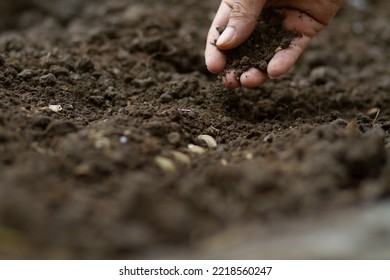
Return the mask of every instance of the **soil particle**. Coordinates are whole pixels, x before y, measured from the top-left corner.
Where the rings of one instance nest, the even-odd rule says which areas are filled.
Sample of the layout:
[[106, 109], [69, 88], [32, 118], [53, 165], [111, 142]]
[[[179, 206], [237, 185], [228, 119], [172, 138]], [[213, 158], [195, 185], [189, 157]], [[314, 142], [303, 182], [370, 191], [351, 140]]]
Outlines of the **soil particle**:
[[57, 80], [54, 74], [50, 73], [45, 75], [44, 75], [39, 78], [39, 83], [44, 86], [52, 86], [56, 84]]

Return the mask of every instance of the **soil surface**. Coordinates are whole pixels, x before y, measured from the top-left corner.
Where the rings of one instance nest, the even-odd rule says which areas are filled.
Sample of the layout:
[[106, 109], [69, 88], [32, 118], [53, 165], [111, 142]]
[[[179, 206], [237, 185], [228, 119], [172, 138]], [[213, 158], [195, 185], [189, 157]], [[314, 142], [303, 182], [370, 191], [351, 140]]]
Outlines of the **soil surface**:
[[[323, 217], [341, 217], [347, 225], [349, 219], [343, 213], [388, 201], [390, 192], [390, 51], [390, 5], [388, 1], [348, 1], [330, 26], [317, 37], [292, 71], [283, 78], [270, 81], [260, 88], [251, 90], [241, 89], [233, 91], [222, 88], [218, 79], [206, 71], [203, 54], [208, 29], [219, 1], [182, 0], [178, 1], [134, 0], [69, 1], [17, 0], [18, 7], [3, 7], [0, 40], [0, 258], [56, 258], [85, 259], [156, 258], [181, 255], [191, 258], [199, 251], [217, 249], [247, 238], [243, 230], [254, 225], [257, 229], [289, 232], [287, 224], [299, 226], [301, 220], [312, 219], [321, 223]], [[377, 258], [375, 248], [390, 248], [377, 245], [390, 239], [389, 228], [373, 232], [366, 248], [372, 248], [370, 257]], [[260, 239], [255, 244], [275, 244], [271, 236]], [[239, 258], [253, 257], [252, 253], [240, 250]], [[261, 257], [285, 258], [282, 253], [265, 255]], [[362, 258], [361, 251], [353, 251], [351, 258]], [[329, 252], [317, 238], [319, 249]], [[390, 251], [381, 252], [380, 257], [390, 257]], [[308, 254], [289, 254], [288, 259]], [[353, 227], [351, 234], [361, 232]]]

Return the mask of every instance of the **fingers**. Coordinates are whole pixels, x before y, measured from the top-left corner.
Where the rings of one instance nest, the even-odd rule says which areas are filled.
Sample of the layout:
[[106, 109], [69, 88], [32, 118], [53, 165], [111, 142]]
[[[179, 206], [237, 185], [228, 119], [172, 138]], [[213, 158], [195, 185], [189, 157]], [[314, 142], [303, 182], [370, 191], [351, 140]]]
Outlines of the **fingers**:
[[278, 52], [274, 56], [271, 60], [268, 65], [267, 71], [269, 78], [275, 78], [280, 76], [288, 72], [293, 66], [309, 43], [311, 39], [310, 37], [304, 35], [304, 36], [298, 39], [293, 40], [289, 47]]
[[222, 79], [225, 86], [226, 87], [232, 89], [237, 88], [241, 86], [240, 81], [237, 79], [236, 74], [234, 70], [232, 70], [225, 74]]
[[[235, 48], [248, 38], [254, 29], [257, 19], [266, 1], [267, 0], [222, 0], [221, 4], [214, 19], [208, 34], [205, 52], [205, 60], [208, 70], [213, 73], [218, 73], [222, 71], [226, 64], [226, 58], [224, 54], [220, 52], [217, 48], [226, 50]], [[223, 33], [220, 35], [216, 28], [221, 26], [226, 27]], [[216, 42], [217, 47], [212, 44]]]
[[325, 25], [317, 21], [310, 16], [296, 10], [288, 9], [283, 9], [282, 12], [285, 16], [283, 27], [287, 30], [291, 30], [296, 31], [302, 34], [302, 37], [296, 39], [292, 41], [289, 47], [278, 52], [274, 56], [268, 65], [267, 72], [269, 77], [274, 78], [278, 77], [288, 72], [293, 66], [310, 42], [312, 37], [322, 30], [325, 26]]
[[268, 80], [269, 78], [266, 74], [257, 69], [253, 68], [250, 69], [242, 74], [240, 78], [240, 82], [243, 87], [250, 88], [258, 87], [259, 86]]
[[[223, 20], [226, 26], [226, 28], [218, 39], [216, 43], [217, 47], [224, 50], [232, 49], [236, 47], [246, 40], [254, 30], [257, 20], [265, 4], [266, 0], [222, 0], [221, 7], [219, 12], [223, 13]], [[226, 18], [227, 13], [228, 17]]]
[[345, 0], [318, 0], [314, 1], [310, 0], [304, 0], [294, 1], [297, 2], [293, 5], [291, 5], [293, 1], [289, 0], [279, 0], [274, 2], [272, 6], [275, 8], [283, 8], [290, 7], [295, 8], [304, 12], [312, 18], [318, 22], [324, 25], [329, 24], [332, 19], [335, 15]]
[[239, 79], [237, 79], [235, 71], [231, 71], [226, 74], [223, 78], [223, 82], [226, 87], [232, 89], [240, 87], [240, 86], [248, 88], [253, 88], [259, 86], [268, 80], [269, 78], [266, 74], [257, 69], [253, 68], [252, 68], [242, 74]]
[[224, 54], [219, 51], [215, 45], [215, 43], [220, 36], [219, 31], [218, 33], [217, 27], [226, 26], [229, 20], [230, 10], [228, 6], [223, 2], [222, 2], [219, 8], [211, 26], [208, 33], [205, 52], [205, 62], [207, 67], [209, 71], [215, 74], [221, 72], [224, 68], [226, 64], [226, 58]]
[[226, 63], [226, 58], [224, 54], [220, 52], [217, 48], [209, 43], [208, 43], [206, 47], [205, 54], [205, 62], [208, 70], [212, 73], [217, 74], [221, 72], [225, 67]]

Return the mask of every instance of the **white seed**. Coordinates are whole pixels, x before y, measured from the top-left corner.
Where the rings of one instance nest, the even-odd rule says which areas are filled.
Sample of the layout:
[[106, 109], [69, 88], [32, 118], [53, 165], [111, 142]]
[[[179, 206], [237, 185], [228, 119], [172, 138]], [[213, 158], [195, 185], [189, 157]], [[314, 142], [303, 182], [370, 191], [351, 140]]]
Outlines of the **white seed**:
[[110, 139], [106, 137], [96, 138], [94, 145], [95, 143], [95, 147], [96, 149], [100, 149], [109, 148], [111, 144], [111, 143]]
[[156, 156], [154, 160], [154, 161], [158, 167], [159, 167], [165, 172], [174, 172], [176, 171], [176, 167], [172, 160], [165, 157], [160, 156]]
[[252, 153], [247, 153], [245, 156], [247, 160], [252, 160], [254, 156]]
[[220, 162], [222, 166], [228, 166], [228, 161], [225, 159], [221, 159]]
[[31, 149], [32, 148], [37, 152], [43, 155], [46, 155], [47, 153], [47, 152], [44, 148], [40, 147], [38, 143], [37, 142], [33, 142], [31, 145]]
[[119, 142], [122, 144], [124, 144], [128, 142], [128, 137], [126, 136], [122, 136], [119, 138]]
[[189, 151], [195, 154], [203, 154], [205, 153], [205, 149], [200, 146], [192, 144], [188, 144], [188, 147]]
[[181, 152], [177, 151], [171, 151], [172, 156], [178, 161], [182, 163], [187, 165], [191, 165], [191, 160], [189, 156]]
[[61, 105], [49, 105], [48, 108], [50, 110], [57, 113], [61, 112], [63, 109]]
[[217, 143], [215, 139], [212, 136], [208, 135], [200, 135], [199, 134], [198, 139], [204, 141], [207, 145], [209, 148], [213, 148], [217, 147]]
[[371, 116], [372, 115], [376, 115], [380, 109], [378, 108], [372, 108], [367, 111], [367, 115]]
[[79, 177], [86, 176], [90, 175], [93, 171], [92, 169], [94, 168], [88, 164], [81, 164], [79, 165], [78, 165], [74, 168], [73, 173], [77, 176], [81, 176]]

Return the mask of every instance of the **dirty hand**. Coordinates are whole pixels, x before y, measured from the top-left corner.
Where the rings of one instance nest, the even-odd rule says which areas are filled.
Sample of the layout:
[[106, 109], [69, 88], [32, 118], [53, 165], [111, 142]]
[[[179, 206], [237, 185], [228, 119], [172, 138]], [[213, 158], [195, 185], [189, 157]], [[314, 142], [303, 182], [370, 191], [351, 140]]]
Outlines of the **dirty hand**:
[[[213, 73], [218, 73], [222, 71], [226, 64], [226, 58], [224, 54], [217, 49], [226, 50], [235, 48], [245, 41], [251, 34], [255, 27], [256, 22], [263, 8], [269, 8], [280, 9], [285, 16], [283, 23], [285, 29], [302, 33], [302, 37], [294, 40], [289, 47], [276, 53], [268, 65], [266, 74], [257, 69], [253, 68], [242, 74], [239, 80], [236, 78], [235, 73], [228, 73], [223, 79], [225, 86], [230, 88], [245, 87], [255, 87], [260, 85], [270, 78], [274, 78], [285, 74], [294, 64], [302, 52], [307, 46], [314, 35], [315, 35], [329, 23], [340, 7], [344, 0], [230, 0], [222, 0], [221, 4], [209, 31], [205, 53], [206, 64], [209, 71]], [[216, 28], [220, 26], [226, 26], [224, 32], [220, 35]], [[216, 46], [212, 44], [216, 40]]]

